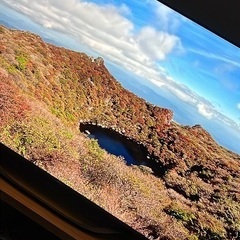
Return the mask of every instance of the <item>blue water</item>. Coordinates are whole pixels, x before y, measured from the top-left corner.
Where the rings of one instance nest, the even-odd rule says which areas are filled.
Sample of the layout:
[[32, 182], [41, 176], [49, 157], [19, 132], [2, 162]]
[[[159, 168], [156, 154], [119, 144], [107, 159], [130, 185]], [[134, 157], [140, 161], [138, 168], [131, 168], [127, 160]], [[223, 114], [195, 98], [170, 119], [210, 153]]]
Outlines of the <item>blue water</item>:
[[108, 129], [102, 128], [98, 126], [90, 124], [80, 124], [80, 131], [86, 133], [87, 133], [88, 137], [97, 140], [100, 147], [104, 149], [108, 152], [117, 156], [122, 156], [125, 160], [127, 165], [144, 165], [152, 169], [154, 175], [160, 177], [164, 175], [165, 171], [163, 164], [158, 161], [154, 161], [156, 160], [150, 155], [146, 148], [142, 145], [140, 145], [133, 141], [128, 139], [124, 136], [112, 130]]
[[125, 143], [121, 139], [117, 138], [117, 139], [112, 136], [109, 135], [111, 134], [107, 134], [100, 130], [98, 130], [93, 133], [95, 134], [89, 134], [89, 137], [95, 139], [97, 139], [100, 147], [104, 149], [108, 152], [117, 156], [122, 156], [125, 160], [128, 166], [129, 165], [134, 164], [141, 165], [145, 165], [146, 163], [141, 159], [143, 159], [143, 155], [140, 151], [139, 153], [139, 157], [135, 156], [137, 154], [134, 154], [132, 149]]

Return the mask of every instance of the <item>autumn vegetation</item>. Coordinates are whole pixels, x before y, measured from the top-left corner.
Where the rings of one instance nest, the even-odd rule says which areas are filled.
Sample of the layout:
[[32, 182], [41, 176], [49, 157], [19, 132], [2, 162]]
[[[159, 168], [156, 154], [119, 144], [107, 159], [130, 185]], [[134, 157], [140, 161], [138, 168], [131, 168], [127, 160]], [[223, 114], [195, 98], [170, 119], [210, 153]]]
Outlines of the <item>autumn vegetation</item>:
[[[43, 42], [40, 37], [30, 33], [8, 29], [2, 26], [0, 32], [0, 140], [5, 144], [51, 174], [151, 239], [187, 239], [191, 240], [216, 239], [240, 239], [240, 156], [218, 145], [207, 131], [199, 125], [191, 126], [182, 126], [172, 121], [173, 111], [152, 105], [123, 88], [119, 82], [110, 74], [101, 58], [95, 59], [84, 54], [62, 48]], [[96, 140], [90, 139], [78, 130], [80, 122], [96, 123], [119, 132], [146, 147], [151, 157], [159, 166], [159, 173], [155, 174], [147, 166], [127, 166], [123, 159], [110, 154], [100, 148]]]

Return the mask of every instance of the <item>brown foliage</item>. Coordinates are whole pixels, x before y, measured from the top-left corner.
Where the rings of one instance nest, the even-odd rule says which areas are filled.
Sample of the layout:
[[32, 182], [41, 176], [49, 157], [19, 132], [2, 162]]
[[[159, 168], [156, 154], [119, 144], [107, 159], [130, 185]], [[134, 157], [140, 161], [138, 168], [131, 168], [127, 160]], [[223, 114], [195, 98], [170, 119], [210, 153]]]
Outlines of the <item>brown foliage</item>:
[[[160, 239], [212, 239], [235, 239], [239, 231], [240, 212], [239, 205], [240, 194], [237, 189], [240, 183], [239, 171], [240, 167], [240, 156], [218, 145], [207, 131], [199, 125], [191, 126], [182, 126], [171, 121], [173, 115], [173, 111], [152, 105], [123, 88], [109, 72], [101, 59], [94, 59], [83, 53], [79, 53], [44, 43], [39, 37], [33, 34], [10, 30], [3, 28], [0, 49], [0, 108], [1, 126], [7, 126], [3, 139], [21, 153], [25, 153], [30, 158], [53, 174], [101, 205], [151, 238]], [[80, 121], [100, 124], [122, 133], [127, 137], [145, 146], [152, 157], [152, 161], [156, 161], [162, 173], [158, 178], [150, 174], [126, 166], [118, 159], [103, 152], [96, 144], [81, 137], [76, 133]], [[73, 140], [67, 140], [73, 133], [66, 128], [72, 129], [74, 125]], [[113, 196], [106, 196], [100, 192], [105, 193], [110, 192]], [[31, 110], [29, 101], [35, 110]], [[29, 112], [31, 116], [25, 119]], [[40, 107], [45, 110], [39, 112]], [[178, 207], [173, 207], [174, 202]]]
[[14, 119], [15, 120], [19, 121], [24, 118], [26, 114], [30, 109], [30, 107], [27, 102], [26, 98], [24, 98], [21, 94], [19, 90], [14, 84], [14, 83], [7, 78], [4, 74], [0, 72], [0, 79], [1, 77], [0, 86], [0, 117], [1, 121], [0, 126], [4, 126], [5, 125]]

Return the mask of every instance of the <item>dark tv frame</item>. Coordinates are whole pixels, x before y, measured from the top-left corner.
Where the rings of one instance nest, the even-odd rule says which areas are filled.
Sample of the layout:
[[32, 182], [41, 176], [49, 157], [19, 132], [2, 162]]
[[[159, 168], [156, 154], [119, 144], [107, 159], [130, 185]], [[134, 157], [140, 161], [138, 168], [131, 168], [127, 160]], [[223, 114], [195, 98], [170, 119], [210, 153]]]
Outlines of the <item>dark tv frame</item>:
[[98, 240], [102, 239], [107, 240], [147, 240], [144, 236], [103, 209], [60, 181], [1, 143], [0, 144], [0, 155], [1, 159], [0, 172], [0, 186], [1, 200], [10, 205], [61, 239], [66, 240]]
[[[61, 182], [19, 155], [7, 147], [0, 143], [0, 184], [1, 200], [15, 208], [60, 238], [66, 240], [80, 239], [84, 240], [113, 239], [118, 240], [122, 239], [127, 240], [137, 240], [146, 239], [145, 237], [101, 208], [73, 190], [65, 185]], [[218, 35], [238, 47], [240, 47], [240, 33], [238, 25], [240, 21], [240, 16], [237, 5], [237, 1], [233, 0], [211, 1], [204, 1], [200, 0], [196, 1], [178, 0], [159, 0], [159, 1]]]
[[171, 8], [205, 28], [223, 38], [227, 41], [235, 45], [240, 48], [240, 31], [238, 23], [240, 23], [240, 18], [239, 9], [237, 1], [233, 0], [220, 0], [222, 1], [214, 0], [209, 1], [197, 0], [157, 0], [160, 2]]

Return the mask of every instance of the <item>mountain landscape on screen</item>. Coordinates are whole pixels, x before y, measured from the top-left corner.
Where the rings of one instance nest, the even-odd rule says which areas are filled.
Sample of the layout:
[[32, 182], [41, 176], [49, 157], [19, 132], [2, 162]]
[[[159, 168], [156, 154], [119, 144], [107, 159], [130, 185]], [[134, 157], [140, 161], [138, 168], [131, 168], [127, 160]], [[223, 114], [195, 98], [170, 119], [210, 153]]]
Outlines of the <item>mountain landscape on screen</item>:
[[[124, 88], [111, 74], [105, 65], [104, 59], [100, 57], [94, 58], [86, 54], [69, 50], [46, 43], [37, 35], [27, 32], [0, 27], [0, 117], [0, 141], [108, 211], [150, 239], [238, 239], [240, 235], [240, 194], [239, 190], [240, 180], [240, 156], [218, 144], [206, 130], [198, 124], [192, 126], [179, 124], [173, 120], [174, 114], [173, 110], [156, 106], [137, 96]], [[100, 147], [98, 141], [90, 136], [97, 129], [106, 132], [134, 150], [134, 158], [141, 158], [141, 162], [130, 164], [123, 156], [116, 156]]]

